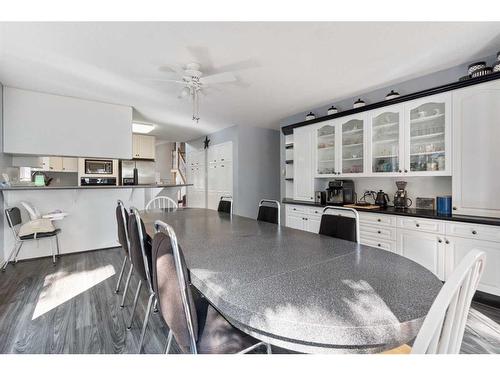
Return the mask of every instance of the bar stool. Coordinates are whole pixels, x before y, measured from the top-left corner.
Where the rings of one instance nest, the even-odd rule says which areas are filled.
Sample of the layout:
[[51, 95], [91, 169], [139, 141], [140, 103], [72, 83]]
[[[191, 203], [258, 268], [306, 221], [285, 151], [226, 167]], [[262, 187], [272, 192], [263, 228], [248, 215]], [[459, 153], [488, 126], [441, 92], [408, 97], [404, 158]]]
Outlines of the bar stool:
[[[24, 242], [28, 241], [39, 240], [45, 238], [50, 239], [50, 244], [52, 256], [53, 264], [56, 265], [56, 256], [60, 255], [58, 235], [61, 231], [59, 228], [48, 232], [37, 232], [25, 235], [20, 235], [19, 232], [21, 227], [22, 221], [21, 213], [19, 207], [5, 208], [5, 213], [8, 225], [12, 232], [15, 242], [14, 246], [9, 255], [3, 264], [2, 271], [5, 271], [12, 258], [14, 258], [14, 263], [17, 263], [17, 259]], [[54, 251], [53, 243], [53, 239], [55, 239], [56, 245], [56, 251]]]
[[183, 353], [204, 354], [246, 353], [264, 345], [268, 354], [271, 354], [271, 345], [259, 341], [235, 328], [213, 307], [198, 293], [190, 287], [187, 269], [182, 251], [178, 244], [176, 235], [172, 227], [161, 221], [156, 221], [152, 248], [153, 266], [153, 285], [157, 293], [161, 314], [170, 330], [168, 335], [165, 353], [168, 354], [174, 339]]
[[262, 199], [259, 203], [257, 220], [271, 223], [280, 225], [280, 204], [277, 200]]
[[[328, 206], [323, 209], [323, 213], [321, 219], [319, 233], [325, 235], [354, 242], [360, 243], [359, 216], [358, 212], [352, 208], [337, 206]], [[341, 211], [352, 214], [354, 217], [341, 216], [338, 212], [337, 214], [329, 213], [329, 211]]]
[[174, 211], [178, 208], [178, 204], [172, 199], [168, 197], [164, 196], [159, 196], [150, 200], [145, 207], [145, 210], [158, 209], [165, 209]]
[[233, 201], [232, 196], [227, 195], [229, 196], [221, 196], [219, 202], [217, 211], [220, 212], [228, 213], [232, 215], [233, 211]]

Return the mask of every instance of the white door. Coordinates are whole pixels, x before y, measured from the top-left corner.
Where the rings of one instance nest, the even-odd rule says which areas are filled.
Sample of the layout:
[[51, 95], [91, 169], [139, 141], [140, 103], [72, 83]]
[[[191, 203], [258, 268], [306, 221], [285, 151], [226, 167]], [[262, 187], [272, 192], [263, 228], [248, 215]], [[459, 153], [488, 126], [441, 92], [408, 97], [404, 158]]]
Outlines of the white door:
[[210, 192], [214, 192], [218, 190], [217, 187], [217, 164], [215, 163], [209, 163], [207, 167], [207, 191]]
[[294, 129], [294, 185], [294, 199], [305, 201], [314, 201], [314, 184], [312, 158], [313, 154], [312, 149], [312, 128], [308, 126], [298, 128]]
[[308, 216], [305, 221], [306, 223], [306, 230], [313, 233], [319, 233], [320, 226], [321, 220], [321, 216]]
[[366, 129], [367, 117], [366, 113], [362, 113], [339, 119], [339, 124], [340, 142], [341, 146], [338, 152], [340, 164], [340, 171], [341, 175], [346, 177], [351, 176], [353, 177], [367, 174], [366, 165], [366, 147], [367, 143], [366, 136]]
[[455, 91], [453, 95], [453, 124], [454, 128], [453, 137], [453, 206], [458, 214], [500, 217], [500, 202], [496, 197], [500, 191], [500, 82], [495, 81]]
[[49, 160], [49, 170], [53, 172], [58, 172], [62, 171], [63, 167], [62, 161], [62, 157], [50, 157]]
[[405, 104], [405, 166], [404, 171], [406, 175], [423, 176], [450, 176], [452, 171], [451, 160], [451, 93], [444, 93], [409, 102]]
[[303, 217], [296, 214], [287, 214], [286, 219], [286, 226], [294, 229], [305, 230], [305, 221]]
[[133, 154], [133, 158], [139, 158], [140, 156], [140, 140], [141, 136], [136, 134], [133, 134], [132, 140], [133, 142], [132, 148]]
[[447, 239], [447, 258], [446, 277], [448, 278], [456, 267], [467, 253], [474, 249], [478, 249], [484, 251], [486, 254], [486, 260], [484, 272], [480, 280], [478, 290], [496, 295], [500, 295], [500, 243], [448, 236]]
[[400, 104], [369, 112], [368, 147], [369, 158], [368, 159], [368, 170], [370, 174], [385, 176], [397, 176], [403, 174], [404, 164], [404, 105]]
[[442, 280], [444, 280], [444, 240], [442, 236], [434, 234], [409, 230], [399, 229], [397, 231], [397, 252], [402, 255], [416, 262], [430, 270]]
[[155, 157], [155, 137], [151, 136], [141, 136], [140, 139], [140, 143], [139, 147], [140, 153], [140, 158], [149, 159], [154, 159]]
[[314, 173], [316, 177], [336, 177], [336, 175], [340, 173], [338, 169], [337, 152], [338, 146], [337, 128], [335, 122], [330, 121], [326, 123], [322, 123], [314, 128], [313, 137], [314, 158], [313, 162], [315, 170]]
[[62, 170], [65, 172], [78, 172], [78, 158], [64, 157], [62, 159]]

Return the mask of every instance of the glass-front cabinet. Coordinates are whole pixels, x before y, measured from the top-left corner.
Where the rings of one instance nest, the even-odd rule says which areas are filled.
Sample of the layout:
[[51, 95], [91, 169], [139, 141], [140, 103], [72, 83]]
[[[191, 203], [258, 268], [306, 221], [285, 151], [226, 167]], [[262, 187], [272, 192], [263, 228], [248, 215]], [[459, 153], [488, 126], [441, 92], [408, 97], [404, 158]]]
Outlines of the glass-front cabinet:
[[447, 93], [446, 94], [438, 95], [407, 103], [405, 110], [407, 124], [406, 127], [406, 153], [407, 159], [405, 165], [405, 169], [408, 173], [420, 175], [442, 175], [451, 174], [450, 157], [450, 150], [451, 136], [450, 132], [451, 108], [451, 94]]
[[370, 144], [370, 151], [371, 173], [376, 174], [388, 174], [393, 175], [402, 173], [404, 156], [404, 106], [400, 105], [381, 109], [370, 112], [370, 130], [369, 134]]
[[366, 114], [350, 116], [340, 120], [339, 125], [341, 133], [341, 175], [362, 174], [365, 172], [365, 148], [366, 144], [365, 139], [365, 132]]
[[322, 125], [316, 128], [315, 133], [315, 147], [316, 156], [315, 160], [316, 176], [323, 177], [337, 174], [336, 165], [336, 126], [332, 123]]

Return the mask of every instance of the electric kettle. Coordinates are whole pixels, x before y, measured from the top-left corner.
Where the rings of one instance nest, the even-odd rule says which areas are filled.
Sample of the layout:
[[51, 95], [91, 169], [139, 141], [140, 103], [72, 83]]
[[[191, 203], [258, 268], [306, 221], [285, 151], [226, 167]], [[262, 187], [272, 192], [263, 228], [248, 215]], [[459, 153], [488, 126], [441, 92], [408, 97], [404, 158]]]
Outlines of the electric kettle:
[[381, 190], [380, 189], [376, 196], [375, 203], [377, 205], [381, 207], [387, 207], [387, 205], [390, 200], [388, 194], [385, 193]]

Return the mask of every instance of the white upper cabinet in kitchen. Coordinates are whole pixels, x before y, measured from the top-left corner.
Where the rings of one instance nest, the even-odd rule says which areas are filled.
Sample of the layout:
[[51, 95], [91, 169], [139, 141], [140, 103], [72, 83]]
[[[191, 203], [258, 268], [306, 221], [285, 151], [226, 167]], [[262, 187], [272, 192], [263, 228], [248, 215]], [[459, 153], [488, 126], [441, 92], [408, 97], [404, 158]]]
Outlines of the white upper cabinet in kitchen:
[[293, 196], [295, 200], [310, 201], [314, 201], [314, 177], [313, 170], [314, 166], [312, 161], [313, 155], [312, 149], [313, 145], [312, 139], [313, 131], [315, 127], [311, 126], [305, 126], [294, 129], [294, 168], [294, 179]]
[[451, 93], [446, 93], [427, 97], [409, 102], [405, 104], [405, 159], [404, 173], [414, 175], [451, 175]]
[[340, 138], [340, 143], [341, 147], [339, 151], [340, 173], [344, 176], [356, 176], [365, 175], [367, 171], [365, 159], [366, 154], [366, 132], [367, 114], [365, 113], [358, 114], [338, 119], [338, 126]]
[[370, 156], [368, 162], [369, 173], [380, 175], [394, 176], [403, 173], [405, 148], [404, 145], [404, 105], [396, 105], [369, 112], [368, 150]]
[[500, 201], [495, 199], [500, 191], [500, 81], [493, 81], [455, 91], [453, 95], [453, 173], [452, 184], [454, 212], [459, 214], [500, 217]]
[[337, 127], [334, 122], [330, 121], [331, 122], [323, 123], [314, 127], [314, 137], [315, 173], [314, 173], [316, 177], [334, 177], [339, 173], [337, 153], [339, 136], [337, 138]]
[[133, 158], [142, 159], [155, 159], [155, 136], [142, 135], [138, 134], [133, 134]]

